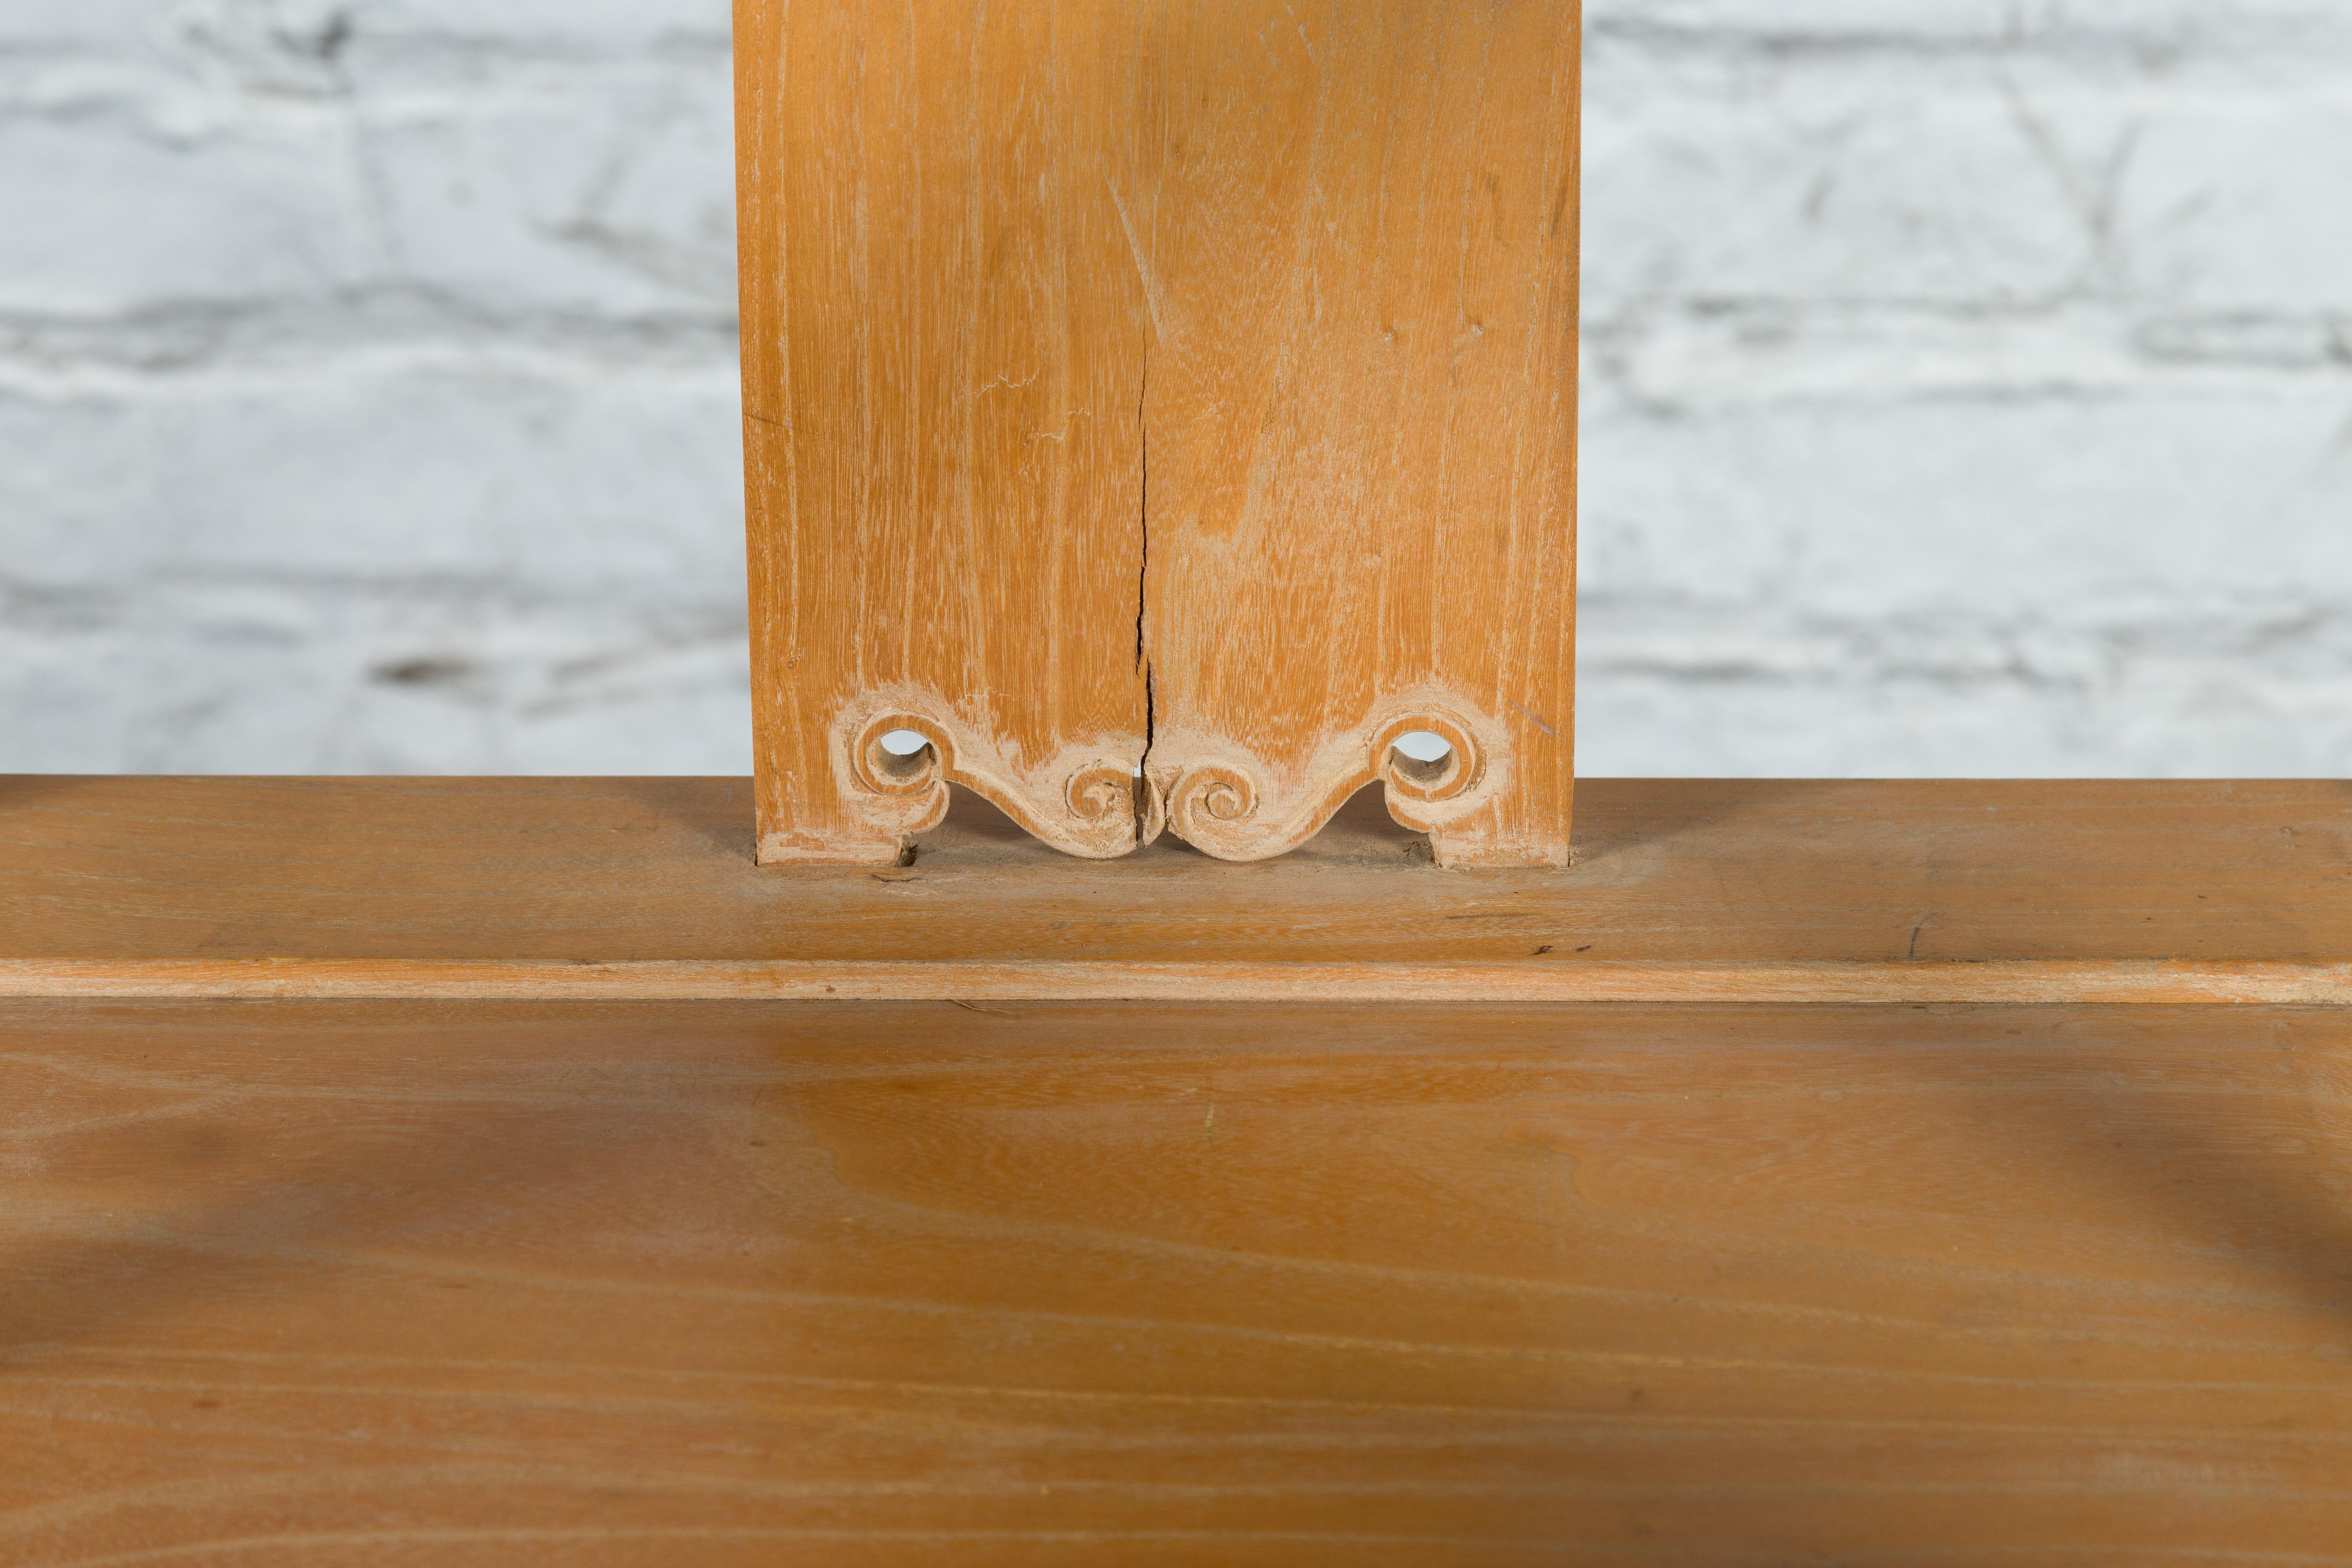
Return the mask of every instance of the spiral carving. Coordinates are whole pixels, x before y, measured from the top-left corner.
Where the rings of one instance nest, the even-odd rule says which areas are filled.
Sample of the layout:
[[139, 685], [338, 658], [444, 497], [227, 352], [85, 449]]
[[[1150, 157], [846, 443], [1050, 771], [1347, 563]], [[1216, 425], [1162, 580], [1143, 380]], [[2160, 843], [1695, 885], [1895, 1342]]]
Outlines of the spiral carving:
[[1257, 813], [1260, 791], [1249, 773], [1230, 765], [1213, 763], [1194, 766], [1182, 773], [1169, 792], [1166, 808], [1170, 827], [1189, 842], [1211, 849]]
[[1129, 768], [1108, 761], [1090, 763], [1071, 773], [1065, 786], [1065, 802], [1072, 816], [1088, 824], [1108, 824], [1133, 820], [1134, 814], [1133, 779]]
[[[832, 745], [835, 776], [848, 809], [866, 831], [897, 837], [902, 853], [913, 836], [942, 823], [951, 805], [950, 784], [980, 795], [1037, 837], [1072, 855], [1102, 859], [1129, 853], [1140, 840], [1133, 763], [1118, 760], [1130, 738], [1116, 734], [1088, 737], [1043, 757], [1024, 756], [1015, 743], [931, 693], [909, 689], [880, 691], [836, 717]], [[881, 743], [892, 731], [910, 731], [926, 742], [911, 755], [895, 755]]]

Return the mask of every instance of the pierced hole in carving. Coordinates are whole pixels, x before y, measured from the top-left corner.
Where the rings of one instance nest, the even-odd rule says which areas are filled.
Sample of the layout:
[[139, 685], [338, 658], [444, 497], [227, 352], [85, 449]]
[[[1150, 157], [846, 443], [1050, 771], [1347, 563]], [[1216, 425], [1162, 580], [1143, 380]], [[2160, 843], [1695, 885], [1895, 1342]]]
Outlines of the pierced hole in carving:
[[875, 742], [869, 764], [877, 774], [892, 781], [910, 782], [923, 774], [932, 765], [936, 753], [929, 740], [919, 732], [902, 729], [887, 732]]
[[1443, 737], [1430, 731], [1413, 731], [1398, 737], [1393, 743], [1391, 767], [1395, 773], [1423, 787], [1435, 788], [1445, 780], [1455, 763], [1453, 746]]

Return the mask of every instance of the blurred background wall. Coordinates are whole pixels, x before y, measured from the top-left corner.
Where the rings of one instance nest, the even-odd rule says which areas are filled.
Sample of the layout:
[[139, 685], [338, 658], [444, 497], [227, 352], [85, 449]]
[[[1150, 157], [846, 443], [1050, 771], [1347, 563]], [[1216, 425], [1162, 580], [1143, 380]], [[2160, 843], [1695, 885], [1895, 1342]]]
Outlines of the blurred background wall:
[[[1581, 770], [1590, 773], [2352, 773], [2352, 5], [2313, 0], [1588, 0]], [[725, 0], [12, 0], [0, 10], [0, 770], [748, 772], [735, 374], [728, 16]]]

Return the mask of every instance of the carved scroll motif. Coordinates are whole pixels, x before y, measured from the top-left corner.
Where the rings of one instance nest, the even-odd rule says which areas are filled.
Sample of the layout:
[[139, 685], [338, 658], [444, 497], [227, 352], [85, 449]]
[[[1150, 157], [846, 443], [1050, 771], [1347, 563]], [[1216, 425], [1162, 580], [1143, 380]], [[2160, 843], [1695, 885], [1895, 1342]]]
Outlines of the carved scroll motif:
[[[948, 808], [950, 782], [973, 789], [1034, 837], [1069, 854], [1094, 859], [1124, 856], [1139, 844], [1132, 764], [1120, 758], [1140, 753], [1140, 738], [1106, 738], [1097, 743], [1068, 745], [1034, 768], [1014, 767], [984, 739], [982, 731], [919, 694], [898, 691], [846, 710], [835, 728], [835, 768], [856, 811], [877, 837], [886, 837], [901, 848], [942, 820]], [[912, 732], [927, 742], [909, 755], [894, 755], [882, 742], [894, 732]]]
[[[1164, 806], [1165, 829], [1219, 859], [1247, 861], [1281, 855], [1312, 837], [1351, 795], [1375, 781], [1383, 784], [1390, 814], [1403, 826], [1430, 834], [1440, 864], [1455, 860], [1454, 827], [1474, 823], [1510, 784], [1511, 757], [1502, 727], [1490, 719], [1466, 717], [1458, 706], [1438, 706], [1425, 695], [1391, 704], [1382, 713], [1327, 742], [1307, 768], [1286, 779], [1265, 761], [1215, 738], [1179, 732], [1155, 738], [1154, 756], [1184, 759], [1146, 763], [1147, 776]], [[1433, 763], [1415, 760], [1398, 748], [1399, 740], [1414, 731], [1433, 732], [1447, 743], [1447, 753]]]

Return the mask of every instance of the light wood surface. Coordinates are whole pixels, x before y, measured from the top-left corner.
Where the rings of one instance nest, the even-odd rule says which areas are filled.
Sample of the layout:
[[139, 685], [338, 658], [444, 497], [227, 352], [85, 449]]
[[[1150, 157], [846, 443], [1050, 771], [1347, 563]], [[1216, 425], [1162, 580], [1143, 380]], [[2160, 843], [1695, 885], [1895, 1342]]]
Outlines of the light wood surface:
[[[1155, 6], [1145, 66], [1151, 142], [1132, 220], [1150, 285], [1148, 656], [1155, 715], [1148, 773], [1173, 831], [1217, 857], [1252, 859], [1293, 849], [1363, 784], [1384, 780], [1399, 819], [1429, 829], [1441, 864], [1565, 865], [1572, 782], [1579, 7], [1576, 0], [1426, 4], [1424, 0], [1240, 0]], [[1420, 770], [1391, 750], [1394, 737], [1419, 729], [1454, 742], [1444, 768]]]
[[[1081, 856], [1121, 855], [1138, 841], [1130, 774], [1147, 745], [1147, 699], [1135, 637], [1143, 542], [1140, 288], [1108, 194], [1115, 142], [1131, 134], [1132, 8], [1082, 0], [953, 1], [916, 9], [871, 0], [740, 0], [736, 25], [750, 589], [761, 858], [887, 864], [946, 806], [946, 778], [982, 792], [1034, 834]], [[931, 749], [901, 766], [878, 743], [894, 729], [924, 734]]]
[[997, 999], [1479, 1002], [1802, 1003], [2236, 1005], [2352, 1005], [2352, 963], [2078, 960], [1901, 963], [1611, 962], [1550, 969], [1536, 963], [1388, 963], [788, 960], [457, 960], [278, 958], [194, 960], [0, 959], [0, 995], [142, 998], [401, 998], [461, 1000], [930, 1000], [975, 1002]]
[[[1398, 818], [1428, 831], [1441, 863], [1564, 864], [1571, 793], [1579, 8], [1576, 1], [1238, 0], [1215, 5], [958, 0], [917, 11], [872, 0], [738, 0], [737, 47], [747, 472], [761, 858], [887, 865], [943, 810], [948, 781], [975, 789], [1046, 842], [1084, 857], [1119, 856], [1166, 826], [1215, 856], [1249, 860], [1294, 848], [1358, 787], [1380, 781]], [[1391, 745], [1418, 729], [1454, 742], [1451, 761], [1423, 768]], [[923, 734], [929, 749], [895, 763], [878, 745], [892, 729]]]
[[2352, 1562], [2352, 1266], [2346, 1109], [2352, 1016], [2333, 1009], [1512, 1008], [211, 1003], [167, 1006], [10, 1002], [0, 1022], [0, 1564], [1017, 1563], [2321, 1563]]
[[1048, 850], [968, 796], [902, 868], [761, 868], [754, 865], [747, 780], [0, 778], [0, 991], [468, 995], [517, 985], [531, 995], [1278, 998], [2026, 1001], [2344, 1000], [2352, 941], [2352, 786], [2340, 783], [2177, 784], [1586, 781], [1574, 868], [1559, 870], [1447, 869], [1365, 795], [1295, 856], [1229, 865], [1166, 840], [1123, 861], [1084, 863]]

